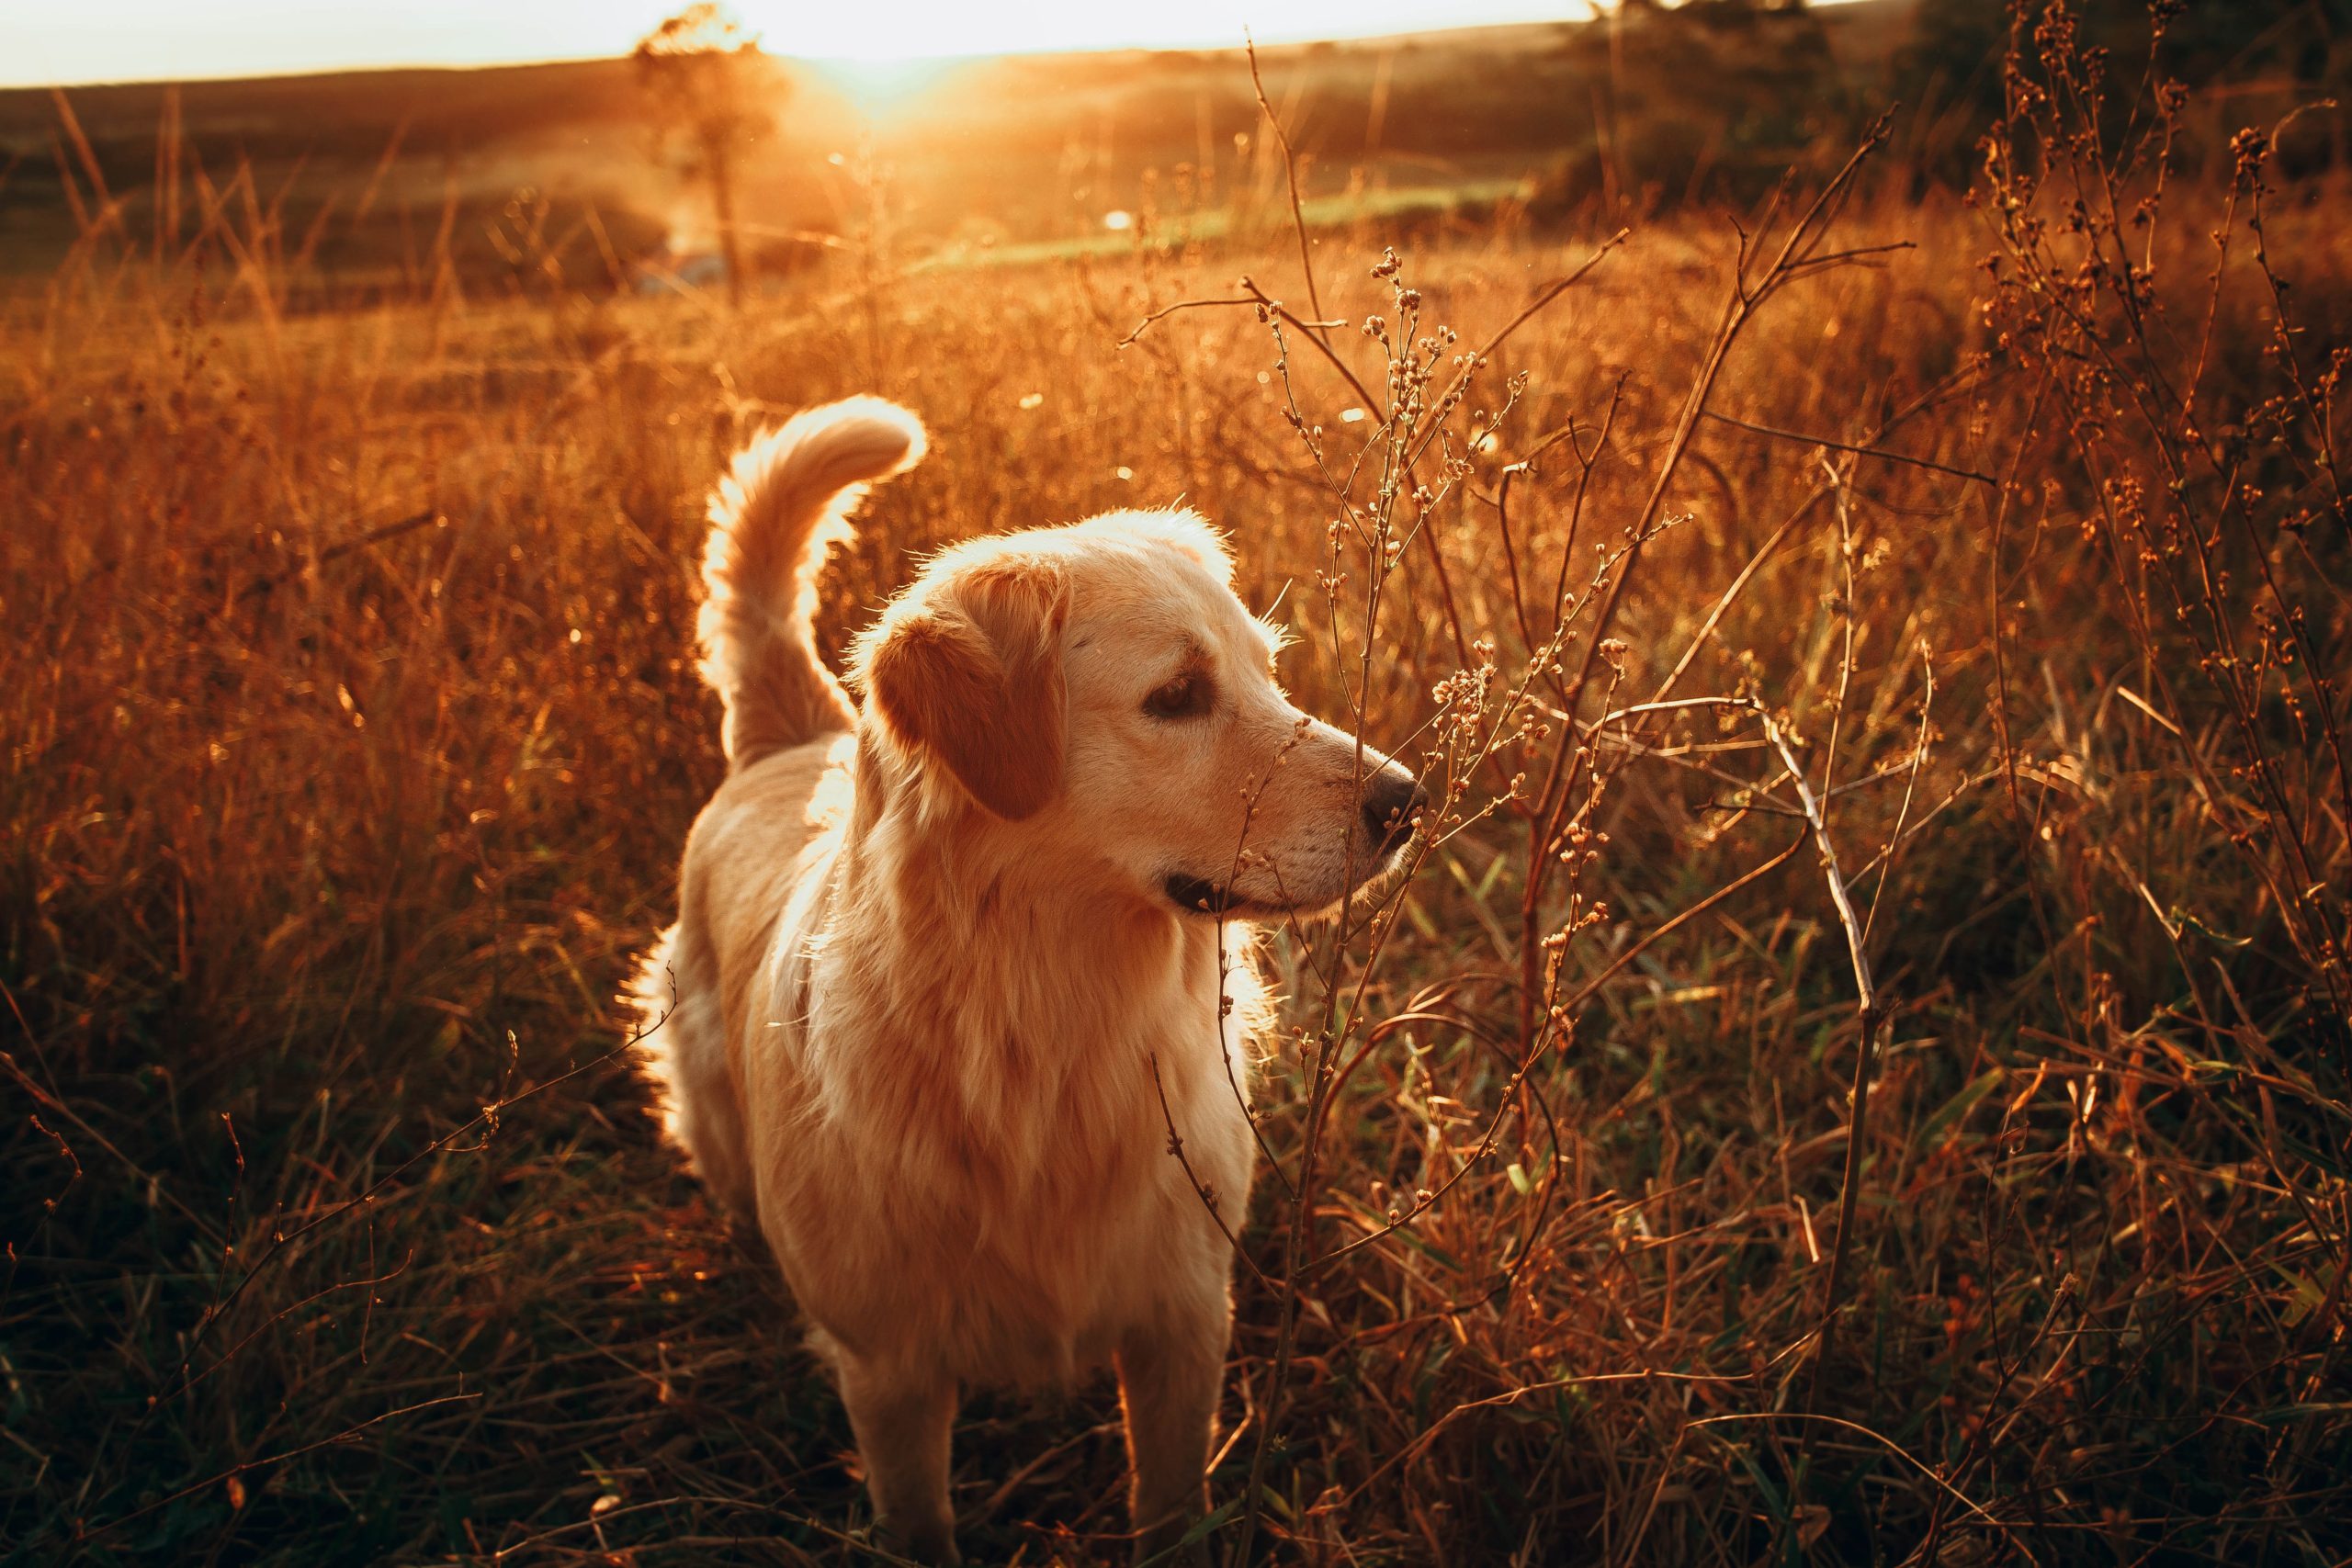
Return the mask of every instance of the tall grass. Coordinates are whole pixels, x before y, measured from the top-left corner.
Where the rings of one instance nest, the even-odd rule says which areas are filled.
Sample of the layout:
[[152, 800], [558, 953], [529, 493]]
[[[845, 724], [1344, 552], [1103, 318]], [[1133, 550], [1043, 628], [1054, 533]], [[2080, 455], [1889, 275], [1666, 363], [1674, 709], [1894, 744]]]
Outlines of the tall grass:
[[[232, 277], [99, 231], [46, 294], [10, 305], [5, 330], [0, 961], [8, 1105], [0, 1308], [0, 1553], [33, 1561], [864, 1561], [848, 1427], [795, 1342], [770, 1264], [732, 1240], [653, 1137], [611, 1001], [628, 955], [666, 917], [682, 831], [718, 774], [715, 716], [685, 658], [701, 494], [732, 446], [796, 406], [861, 389], [908, 400], [934, 430], [934, 460], [879, 495], [824, 592], [836, 648], [940, 541], [1181, 495], [1235, 531], [1244, 596], [1299, 631], [1283, 672], [1305, 704], [1425, 766], [1445, 816], [1405, 895], [1361, 929], [1274, 932], [1267, 956], [1291, 1004], [1257, 1109], [1270, 1159], [1236, 1271], [1240, 1319], [1215, 1494], [1258, 1557], [1318, 1562], [2340, 1562], [2352, 1551], [2345, 1312], [2346, 563], [2335, 383], [2352, 286], [2335, 186], [2278, 186], [2255, 140], [2225, 182], [2167, 178], [2163, 73], [2103, 83], [2060, 22], [2018, 40], [2009, 121], [1970, 206], [1905, 204], [1866, 159], [1847, 182], [1739, 217], [1687, 215], [1623, 237], [1499, 231], [1383, 252], [1383, 236], [1281, 233], [1069, 266], [883, 277], [854, 260], [729, 316], [700, 299], [469, 298], [428, 268], [412, 294], [338, 312], [288, 312], [272, 256], [248, 243]], [[1057, 1408], [981, 1400], [960, 1428], [956, 1505], [975, 1556], [1080, 1562], [1120, 1551], [1115, 1402], [1098, 1387]]]

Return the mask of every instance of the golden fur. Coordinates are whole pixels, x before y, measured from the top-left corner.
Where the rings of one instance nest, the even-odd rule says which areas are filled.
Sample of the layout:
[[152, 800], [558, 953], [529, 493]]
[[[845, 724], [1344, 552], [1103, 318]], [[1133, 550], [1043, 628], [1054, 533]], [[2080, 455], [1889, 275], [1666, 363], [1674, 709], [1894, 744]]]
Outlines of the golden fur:
[[924, 448], [921, 424], [892, 404], [864, 398], [805, 412], [741, 453], [714, 501], [700, 628], [705, 674], [724, 699], [729, 773], [688, 835], [676, 922], [644, 963], [635, 993], [669, 1128], [717, 1199], [763, 1231], [842, 1390], [884, 1537], [916, 1555], [953, 1561], [948, 1438], [960, 1386], [1058, 1382], [1114, 1362], [1125, 1399], [1138, 1557], [1170, 1545], [1200, 1510], [1230, 1317], [1228, 1242], [1170, 1147], [1169, 1122], [1227, 1224], [1240, 1224], [1251, 1175], [1248, 1039], [1266, 1010], [1239, 920], [1330, 906], [1389, 862], [1419, 795], [1395, 763], [1290, 706], [1270, 672], [1279, 636], [1242, 609], [1218, 536], [1188, 513], [1134, 513], [967, 543], [940, 555], [859, 643], [854, 667], [866, 701], [854, 707], [813, 650], [810, 580], [866, 484], [911, 467]]

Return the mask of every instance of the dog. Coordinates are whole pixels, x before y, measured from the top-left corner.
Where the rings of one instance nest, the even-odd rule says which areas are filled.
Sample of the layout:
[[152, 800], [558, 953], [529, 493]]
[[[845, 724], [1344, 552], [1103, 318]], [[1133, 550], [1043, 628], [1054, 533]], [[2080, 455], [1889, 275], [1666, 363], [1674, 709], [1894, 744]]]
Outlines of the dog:
[[815, 649], [812, 581], [869, 486], [920, 461], [925, 431], [898, 405], [864, 397], [802, 412], [738, 454], [712, 500], [698, 626], [702, 673], [722, 700], [728, 774], [687, 836], [676, 920], [644, 960], [632, 994], [667, 1130], [719, 1204], [763, 1233], [840, 1389], [866, 1476], [877, 1540], [926, 1562], [957, 1562], [950, 1498], [950, 1429], [962, 1387], [1058, 1385], [1110, 1362], [1121, 1384], [1136, 1561], [1179, 1548], [1201, 1514], [1231, 1318], [1230, 1255], [1252, 1179], [1251, 1043], [1271, 1011], [1250, 953], [1250, 924], [1328, 910], [1394, 871], [1426, 798], [1407, 769], [1290, 705], [1272, 674], [1283, 634], [1244, 609], [1223, 538], [1193, 513], [1143, 510], [964, 542], [939, 553], [854, 645], [852, 701]]

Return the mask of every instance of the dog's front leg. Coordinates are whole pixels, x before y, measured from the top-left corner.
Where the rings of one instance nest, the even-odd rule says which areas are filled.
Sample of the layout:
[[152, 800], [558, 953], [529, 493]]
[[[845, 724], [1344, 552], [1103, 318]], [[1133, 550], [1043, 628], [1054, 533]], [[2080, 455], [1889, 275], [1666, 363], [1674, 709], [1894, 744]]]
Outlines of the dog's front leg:
[[[1132, 1332], [1124, 1338], [1116, 1355], [1131, 1470], [1131, 1523], [1136, 1533], [1135, 1561], [1141, 1563], [1173, 1549], [1207, 1507], [1206, 1472], [1230, 1325], [1230, 1308], [1220, 1293], [1212, 1310], [1204, 1307], [1187, 1321], [1181, 1319]], [[1170, 1562], [1206, 1565], [1210, 1557], [1201, 1542]]]
[[875, 1532], [879, 1541], [919, 1561], [934, 1563], [958, 1563], [949, 1486], [950, 1443], [957, 1394], [954, 1381], [940, 1374], [864, 1364], [843, 1355], [839, 1363], [841, 1390], [865, 1468], [876, 1517]]

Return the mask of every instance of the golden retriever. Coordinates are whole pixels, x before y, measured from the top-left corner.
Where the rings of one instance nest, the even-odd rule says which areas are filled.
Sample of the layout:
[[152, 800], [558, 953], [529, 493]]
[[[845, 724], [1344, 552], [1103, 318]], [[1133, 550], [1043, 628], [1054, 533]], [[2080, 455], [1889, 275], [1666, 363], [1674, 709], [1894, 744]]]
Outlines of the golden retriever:
[[955, 1562], [949, 1436], [961, 1386], [1057, 1383], [1110, 1361], [1122, 1386], [1137, 1560], [1177, 1546], [1201, 1510], [1231, 1314], [1227, 1226], [1241, 1224], [1252, 1170], [1248, 1040], [1267, 1011], [1247, 945], [1248, 921], [1329, 908], [1393, 865], [1424, 797], [1404, 768], [1291, 705], [1272, 673], [1282, 635], [1244, 610], [1220, 536], [1188, 512], [1133, 512], [964, 543], [941, 553], [856, 645], [854, 706], [813, 647], [811, 579], [868, 484], [912, 467], [925, 447], [919, 421], [890, 402], [860, 398], [804, 412], [741, 452], [713, 501], [699, 626], [703, 673], [723, 700], [728, 775], [687, 837], [677, 920], [645, 960], [634, 993], [668, 1128], [717, 1200], [763, 1233], [841, 1389], [866, 1473], [878, 1538], [922, 1559]]

